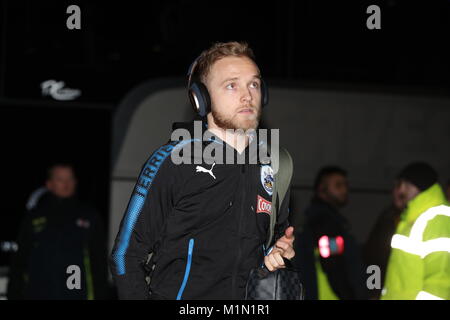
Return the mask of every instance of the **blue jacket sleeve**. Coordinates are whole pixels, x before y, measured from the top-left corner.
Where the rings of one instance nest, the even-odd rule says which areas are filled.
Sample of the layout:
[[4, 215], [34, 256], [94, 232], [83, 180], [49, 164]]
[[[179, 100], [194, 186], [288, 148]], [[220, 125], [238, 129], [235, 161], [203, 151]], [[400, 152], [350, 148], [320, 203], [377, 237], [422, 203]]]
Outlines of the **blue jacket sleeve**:
[[153, 251], [155, 244], [161, 235], [166, 217], [173, 207], [174, 183], [176, 176], [176, 166], [171, 162], [170, 152], [173, 147], [169, 144], [155, 151], [142, 168], [120, 225], [110, 259], [110, 268], [118, 293], [119, 299], [128, 299], [139, 300], [148, 299], [149, 295], [144, 266], [148, 256]]

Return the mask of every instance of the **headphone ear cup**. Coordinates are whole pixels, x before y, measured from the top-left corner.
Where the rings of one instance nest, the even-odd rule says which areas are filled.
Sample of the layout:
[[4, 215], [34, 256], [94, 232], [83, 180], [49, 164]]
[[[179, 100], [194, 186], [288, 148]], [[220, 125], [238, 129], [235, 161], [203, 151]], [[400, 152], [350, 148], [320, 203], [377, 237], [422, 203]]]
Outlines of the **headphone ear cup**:
[[262, 103], [262, 107], [266, 106], [267, 105], [269, 101], [269, 97], [268, 88], [266, 83], [262, 78], [261, 81], [261, 87]]
[[204, 117], [210, 112], [211, 108], [211, 104], [210, 97], [208, 91], [206, 87], [202, 82], [194, 81], [191, 85], [189, 89], [189, 97], [191, 104], [196, 112], [202, 117]]

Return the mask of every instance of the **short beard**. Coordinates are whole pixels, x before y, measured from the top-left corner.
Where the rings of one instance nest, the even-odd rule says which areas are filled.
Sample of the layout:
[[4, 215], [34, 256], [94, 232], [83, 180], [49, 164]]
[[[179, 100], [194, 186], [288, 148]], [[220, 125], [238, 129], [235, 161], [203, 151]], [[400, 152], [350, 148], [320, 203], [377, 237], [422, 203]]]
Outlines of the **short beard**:
[[338, 198], [331, 194], [328, 194], [328, 196], [332, 202], [335, 207], [340, 209], [344, 207], [348, 204], [348, 198], [347, 198], [344, 200], [342, 200]]
[[330, 192], [329, 192], [327, 187], [325, 187], [322, 191], [322, 192], [317, 194], [318, 197], [323, 201], [327, 203], [333, 207], [337, 209], [340, 209], [344, 207], [348, 204], [348, 195], [344, 201], [340, 199]]
[[243, 130], [245, 131], [251, 129], [257, 129], [261, 115], [261, 110], [256, 110], [255, 108], [255, 112], [257, 112], [255, 119], [253, 120], [246, 121], [247, 123], [250, 122], [248, 125], [240, 125], [234, 122], [233, 119], [234, 117], [230, 118], [226, 118], [222, 116], [218, 111], [213, 108], [212, 112], [212, 116], [216, 125], [222, 129], [227, 130], [227, 129], [238, 130]]

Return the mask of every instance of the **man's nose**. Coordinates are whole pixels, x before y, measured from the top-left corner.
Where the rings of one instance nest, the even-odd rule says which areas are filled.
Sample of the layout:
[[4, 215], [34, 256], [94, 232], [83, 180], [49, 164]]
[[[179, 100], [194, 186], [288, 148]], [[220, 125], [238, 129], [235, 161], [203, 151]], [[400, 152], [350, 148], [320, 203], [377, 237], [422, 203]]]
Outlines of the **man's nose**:
[[241, 97], [241, 100], [245, 102], [250, 102], [252, 101], [252, 97], [251, 93], [249, 89], [244, 89]]

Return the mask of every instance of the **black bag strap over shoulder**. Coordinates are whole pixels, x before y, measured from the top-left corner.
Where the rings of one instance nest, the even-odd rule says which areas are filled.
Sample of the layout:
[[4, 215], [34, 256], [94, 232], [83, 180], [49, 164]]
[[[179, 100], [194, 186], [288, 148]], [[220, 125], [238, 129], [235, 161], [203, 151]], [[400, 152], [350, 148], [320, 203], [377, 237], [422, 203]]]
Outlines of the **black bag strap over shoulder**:
[[273, 240], [274, 236], [275, 228], [277, 221], [277, 215], [286, 194], [289, 188], [291, 182], [293, 171], [293, 163], [292, 158], [287, 150], [283, 148], [280, 148], [279, 153], [279, 158], [271, 157], [272, 168], [273, 167], [277, 168], [277, 171], [274, 175], [274, 180], [273, 187], [271, 212], [270, 219], [270, 223], [269, 236], [266, 243], [266, 248], [269, 248]]
[[[261, 267], [253, 268], [250, 272], [247, 282], [245, 296], [245, 300], [304, 300], [304, 291], [299, 271], [295, 269], [290, 260], [283, 258], [286, 268], [280, 269], [270, 272], [263, 264]], [[290, 185], [293, 172], [293, 162], [291, 157], [287, 150], [280, 148], [279, 159], [272, 157], [272, 168], [275, 168], [274, 180], [272, 188], [272, 202], [269, 233], [265, 248], [269, 248], [275, 236], [275, 228], [277, 221], [277, 216]]]

